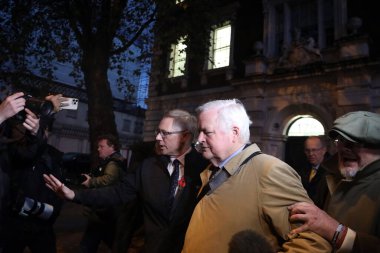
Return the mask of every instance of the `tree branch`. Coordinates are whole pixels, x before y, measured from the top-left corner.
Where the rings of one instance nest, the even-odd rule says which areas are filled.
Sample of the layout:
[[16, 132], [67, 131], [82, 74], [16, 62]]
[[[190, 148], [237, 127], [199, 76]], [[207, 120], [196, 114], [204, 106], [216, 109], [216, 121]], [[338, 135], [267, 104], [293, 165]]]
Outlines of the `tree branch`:
[[137, 39], [148, 26], [155, 20], [155, 16], [157, 9], [156, 7], [153, 12], [150, 16], [148, 20], [142, 24], [138, 30], [130, 40], [125, 43], [123, 47], [117, 48], [116, 50], [112, 51], [111, 50], [111, 55], [114, 55], [119, 54], [127, 50]]

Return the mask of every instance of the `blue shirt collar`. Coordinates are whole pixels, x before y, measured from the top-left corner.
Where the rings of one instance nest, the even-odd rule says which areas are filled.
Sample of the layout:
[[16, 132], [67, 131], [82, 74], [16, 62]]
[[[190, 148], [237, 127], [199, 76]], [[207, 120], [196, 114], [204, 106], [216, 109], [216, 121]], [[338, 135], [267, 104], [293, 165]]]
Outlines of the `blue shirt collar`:
[[238, 154], [244, 149], [245, 145], [242, 145], [241, 147], [228, 157], [223, 161], [220, 163], [218, 167], [221, 168], [230, 160], [235, 156]]

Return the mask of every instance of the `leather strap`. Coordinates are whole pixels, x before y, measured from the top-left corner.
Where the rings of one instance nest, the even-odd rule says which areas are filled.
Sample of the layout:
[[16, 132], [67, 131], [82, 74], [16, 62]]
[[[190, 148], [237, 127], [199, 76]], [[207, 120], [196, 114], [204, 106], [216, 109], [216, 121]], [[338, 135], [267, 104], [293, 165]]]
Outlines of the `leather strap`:
[[[197, 197], [198, 201], [205, 195], [209, 195], [217, 188], [227, 180], [231, 175], [223, 168], [221, 168], [215, 175], [212, 179], [210, 179], [208, 183], [204, 186], [202, 190], [198, 195]], [[262, 154], [262, 152], [261, 151], [257, 151], [253, 153], [243, 161], [233, 175], [240, 171], [240, 170], [244, 164], [245, 164], [250, 160], [257, 155]]]

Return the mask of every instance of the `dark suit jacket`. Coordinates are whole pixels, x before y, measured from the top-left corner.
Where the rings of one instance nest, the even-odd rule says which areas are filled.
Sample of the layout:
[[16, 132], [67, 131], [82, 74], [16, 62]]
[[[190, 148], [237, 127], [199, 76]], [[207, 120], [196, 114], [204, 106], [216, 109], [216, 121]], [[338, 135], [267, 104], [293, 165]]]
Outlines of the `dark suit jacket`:
[[326, 175], [326, 171], [325, 167], [322, 166], [324, 165], [320, 165], [317, 171], [317, 174], [313, 177], [311, 181], [309, 183], [309, 177], [311, 170], [312, 167], [309, 163], [305, 170], [304, 169], [299, 171], [299, 173], [301, 177], [302, 183], [309, 196], [318, 207], [323, 208], [323, 200], [327, 192]]
[[127, 174], [124, 178], [122, 182], [114, 186], [88, 190], [76, 191], [74, 201], [88, 205], [111, 205], [125, 203], [130, 201], [138, 197], [142, 203], [144, 220], [145, 236], [145, 252], [152, 253], [174, 253], [181, 252], [182, 247], [186, 230], [194, 208], [196, 204], [196, 196], [201, 184], [199, 173], [210, 163], [194, 150], [193, 150], [185, 156], [185, 177], [186, 185], [182, 190], [178, 192], [174, 201], [172, 211], [168, 210], [170, 178], [167, 168], [169, 162], [169, 158], [165, 156], [157, 156], [149, 158], [143, 161], [141, 167], [137, 169], [136, 174]]

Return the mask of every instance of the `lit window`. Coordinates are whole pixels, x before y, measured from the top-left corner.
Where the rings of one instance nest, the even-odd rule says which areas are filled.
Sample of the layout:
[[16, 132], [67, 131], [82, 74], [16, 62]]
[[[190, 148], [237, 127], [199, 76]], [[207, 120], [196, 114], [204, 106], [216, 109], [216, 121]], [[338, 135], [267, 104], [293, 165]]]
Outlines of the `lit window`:
[[173, 44], [171, 48], [172, 49], [171, 53], [170, 62], [170, 77], [175, 77], [180, 76], [184, 74], [186, 58], [186, 46], [184, 43], [184, 38], [181, 38], [178, 42], [177, 44]]
[[304, 115], [295, 120], [291, 125], [288, 131], [288, 136], [313, 136], [324, 135], [325, 131], [323, 125], [317, 120], [308, 115]]
[[230, 55], [231, 32], [231, 25], [227, 25], [222, 27], [216, 28], [213, 32], [212, 30], [211, 39], [211, 45], [209, 65], [208, 64], [209, 69], [219, 68], [224, 67], [229, 65]]

